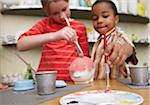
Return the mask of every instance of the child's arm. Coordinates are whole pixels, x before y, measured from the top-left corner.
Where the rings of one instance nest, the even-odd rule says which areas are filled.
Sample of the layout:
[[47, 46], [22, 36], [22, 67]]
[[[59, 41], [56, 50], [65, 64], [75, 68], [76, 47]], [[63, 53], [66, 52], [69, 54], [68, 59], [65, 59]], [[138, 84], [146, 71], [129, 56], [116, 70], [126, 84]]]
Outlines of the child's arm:
[[18, 50], [23, 50], [21, 51], [29, 50], [34, 48], [39, 47], [47, 43], [52, 42], [58, 41], [61, 40], [66, 40], [70, 43], [72, 43], [76, 35], [76, 31], [70, 27], [64, 27], [64, 28], [56, 32], [54, 32], [42, 34], [33, 35], [29, 36], [25, 36], [19, 39], [17, 43], [17, 46]]
[[137, 60], [136, 54], [135, 47], [131, 40], [128, 40], [130, 39], [126, 36], [128, 35], [123, 34], [122, 36], [127, 43], [131, 45], [129, 46], [132, 46], [133, 50], [131, 55], [126, 59], [126, 62], [129, 63], [130, 62], [135, 65], [138, 63], [138, 58]]

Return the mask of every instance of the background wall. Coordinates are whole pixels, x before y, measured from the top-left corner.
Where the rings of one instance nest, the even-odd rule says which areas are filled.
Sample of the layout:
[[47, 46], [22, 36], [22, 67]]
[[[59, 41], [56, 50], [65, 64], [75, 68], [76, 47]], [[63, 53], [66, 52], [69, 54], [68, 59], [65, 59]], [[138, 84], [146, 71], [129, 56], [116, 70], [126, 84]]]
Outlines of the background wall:
[[[8, 35], [18, 35], [19, 33], [27, 31], [29, 28], [39, 20], [43, 17], [21, 16], [5, 15], [5, 16], [0, 14], [0, 34], [1, 36]], [[20, 75], [25, 71], [26, 67], [26, 66], [21, 60], [17, 58], [15, 54], [16, 50], [16, 46], [15, 45], [9, 46], [1, 46], [0, 44], [0, 75], [6, 74], [19, 73]], [[35, 69], [38, 67], [39, 59], [40, 61], [41, 48], [38, 48], [36, 49], [24, 52], [20, 52], [20, 55], [25, 58], [28, 62], [30, 62]]]
[[[0, 14], [0, 36], [9, 35], [18, 35], [18, 34], [26, 31], [33, 25], [38, 21], [44, 17], [25, 16], [8, 15], [4, 15]], [[14, 73], [18, 73], [21, 75], [23, 71], [24, 71], [26, 67], [24, 63], [19, 59], [15, 56], [16, 47], [15, 45], [11, 46], [1, 46], [0, 44], [0, 76], [4, 74]], [[142, 39], [143, 38], [147, 37], [148, 33], [150, 36], [150, 24], [142, 24], [124, 23], [119, 23], [119, 26], [129, 35], [134, 34], [138, 35], [138, 37]], [[41, 51], [41, 48], [38, 48], [33, 50], [25, 52], [20, 52], [20, 56], [21, 54], [26, 60], [32, 64], [33, 68], [37, 68], [39, 63]], [[144, 45], [144, 44], [142, 45], [137, 45], [137, 55], [139, 59], [139, 65], [143, 65], [141, 64], [146, 63], [150, 64], [150, 58], [149, 51], [150, 53], [150, 48], [148, 45]], [[85, 23], [89, 23], [89, 20], [79, 20], [82, 21]], [[148, 12], [149, 10], [150, 12], [150, 7], [146, 7]], [[150, 17], [150, 13], [149, 12], [145, 13]], [[149, 3], [146, 4], [150, 4], [150, 0], [145, 1]]]

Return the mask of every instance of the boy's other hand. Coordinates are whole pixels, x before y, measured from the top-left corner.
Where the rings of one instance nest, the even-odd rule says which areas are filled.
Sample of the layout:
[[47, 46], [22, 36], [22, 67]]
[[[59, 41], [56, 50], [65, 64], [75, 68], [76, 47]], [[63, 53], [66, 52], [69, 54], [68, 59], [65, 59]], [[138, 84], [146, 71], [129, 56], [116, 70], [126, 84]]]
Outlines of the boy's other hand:
[[125, 61], [133, 52], [133, 47], [127, 42], [123, 39], [120, 38], [123, 38], [119, 36], [115, 36], [112, 42], [110, 42], [107, 46], [105, 53], [108, 58], [107, 61], [109, 65], [115, 65], [119, 66], [125, 63]]

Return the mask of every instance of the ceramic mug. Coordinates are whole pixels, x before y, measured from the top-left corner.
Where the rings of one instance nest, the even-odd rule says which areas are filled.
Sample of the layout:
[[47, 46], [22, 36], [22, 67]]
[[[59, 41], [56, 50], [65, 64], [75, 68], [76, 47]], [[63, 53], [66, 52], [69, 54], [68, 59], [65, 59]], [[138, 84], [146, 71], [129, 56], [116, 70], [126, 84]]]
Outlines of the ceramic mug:
[[133, 85], [146, 85], [150, 82], [147, 81], [149, 81], [148, 68], [147, 66], [131, 66], [129, 67], [130, 71], [131, 81]]
[[49, 71], [47, 72], [36, 72], [36, 77], [37, 87], [37, 91], [39, 95], [46, 95], [51, 94], [56, 92], [56, 77], [57, 71]]

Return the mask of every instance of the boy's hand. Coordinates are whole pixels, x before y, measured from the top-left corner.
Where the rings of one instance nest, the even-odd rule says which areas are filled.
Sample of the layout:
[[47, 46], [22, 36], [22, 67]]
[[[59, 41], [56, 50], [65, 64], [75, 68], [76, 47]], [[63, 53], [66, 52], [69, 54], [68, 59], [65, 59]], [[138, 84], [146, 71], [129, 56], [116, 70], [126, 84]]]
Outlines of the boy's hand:
[[133, 51], [133, 47], [121, 37], [120, 36], [119, 32], [117, 36], [116, 34], [115, 37], [114, 36], [113, 41], [108, 44], [106, 50], [105, 54], [108, 56], [108, 64], [111, 65], [115, 65], [119, 66], [125, 63], [125, 60], [131, 55]]
[[64, 40], [62, 39], [67, 40], [67, 42], [71, 44], [71, 42], [72, 44], [77, 36], [76, 31], [72, 28], [68, 26], [66, 27], [65, 27], [62, 29], [56, 32], [57, 34], [57, 38], [56, 36], [57, 39], [55, 40]]

